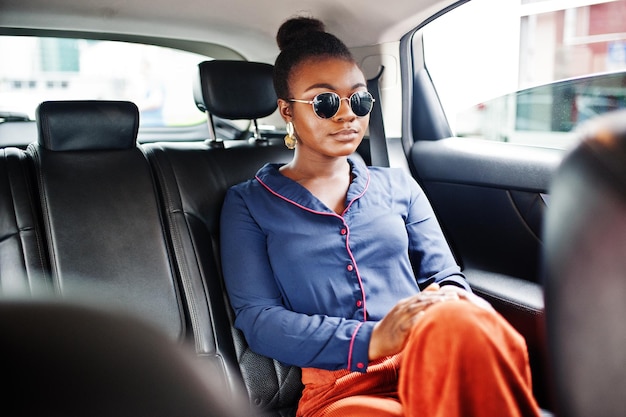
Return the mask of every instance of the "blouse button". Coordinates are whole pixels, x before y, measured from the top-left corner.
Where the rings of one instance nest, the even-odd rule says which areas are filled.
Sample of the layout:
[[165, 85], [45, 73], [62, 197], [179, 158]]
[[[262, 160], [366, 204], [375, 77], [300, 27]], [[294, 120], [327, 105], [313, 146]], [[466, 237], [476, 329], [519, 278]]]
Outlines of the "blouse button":
[[353, 271], [354, 268], [353, 265], [349, 264], [348, 266], [347, 264], [347, 270], [349, 271]]
[[357, 368], [362, 369], [364, 368], [364, 364], [360, 362], [356, 364]]
[[361, 307], [363, 303], [362, 302], [361, 300], [357, 300], [356, 302], [356, 306], [359, 307]]
[[345, 229], [341, 229], [341, 235], [345, 235], [347, 234], [347, 230], [344, 228]]

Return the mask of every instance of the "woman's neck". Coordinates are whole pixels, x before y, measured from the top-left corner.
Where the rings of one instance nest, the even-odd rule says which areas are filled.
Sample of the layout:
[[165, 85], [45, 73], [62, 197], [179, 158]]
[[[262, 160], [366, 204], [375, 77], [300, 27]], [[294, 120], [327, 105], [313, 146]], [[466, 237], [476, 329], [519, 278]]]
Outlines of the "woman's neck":
[[341, 215], [345, 207], [347, 192], [352, 180], [351, 167], [347, 161], [347, 157], [339, 157], [326, 160], [322, 162], [316, 161], [304, 160], [296, 158], [289, 163], [283, 166], [280, 170], [283, 175], [295, 181], [305, 188], [328, 207], [336, 213]]
[[293, 160], [279, 169], [286, 176], [294, 180], [299, 182], [303, 180], [315, 180], [330, 179], [350, 175], [350, 168], [346, 157], [326, 158], [314, 158], [300, 157], [296, 154]]

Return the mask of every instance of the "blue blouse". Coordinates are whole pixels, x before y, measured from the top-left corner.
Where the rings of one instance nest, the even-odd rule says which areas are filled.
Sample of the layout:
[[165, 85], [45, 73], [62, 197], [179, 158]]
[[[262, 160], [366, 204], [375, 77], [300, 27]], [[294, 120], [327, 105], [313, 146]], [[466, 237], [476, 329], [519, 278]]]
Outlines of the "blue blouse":
[[413, 295], [432, 282], [457, 285], [470, 290], [453, 257], [426, 196], [411, 176], [398, 169], [368, 167], [360, 161], [349, 160], [354, 178], [349, 188], [344, 212], [340, 216], [327, 207], [300, 184], [282, 175], [277, 164], [266, 164], [253, 179], [230, 188], [224, 202], [221, 220], [222, 265], [227, 291], [236, 314], [235, 326], [243, 331], [251, 350], [287, 364], [332, 370], [345, 369], [364, 372], [367, 368], [369, 341], [374, 326], [400, 299]]

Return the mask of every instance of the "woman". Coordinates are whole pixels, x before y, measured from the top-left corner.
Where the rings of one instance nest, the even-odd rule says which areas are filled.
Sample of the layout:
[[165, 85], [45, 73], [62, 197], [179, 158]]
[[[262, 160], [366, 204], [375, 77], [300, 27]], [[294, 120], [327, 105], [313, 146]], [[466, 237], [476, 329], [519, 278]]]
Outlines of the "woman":
[[351, 157], [364, 136], [374, 101], [366, 88], [366, 80], [344, 43], [325, 31], [323, 22], [308, 18], [294, 18], [283, 23], [276, 36], [281, 52], [275, 63], [274, 81], [280, 113], [287, 124], [286, 146], [295, 148], [293, 160], [286, 165], [265, 165], [253, 179], [229, 189], [222, 212], [221, 233], [224, 277], [238, 326], [255, 352], [301, 367], [304, 390], [298, 409], [298, 416], [535, 416], [539, 414], [532, 392], [525, 341], [483, 300], [472, 293], [452, 255], [425, 195], [410, 176], [396, 169], [368, 167], [361, 161]]

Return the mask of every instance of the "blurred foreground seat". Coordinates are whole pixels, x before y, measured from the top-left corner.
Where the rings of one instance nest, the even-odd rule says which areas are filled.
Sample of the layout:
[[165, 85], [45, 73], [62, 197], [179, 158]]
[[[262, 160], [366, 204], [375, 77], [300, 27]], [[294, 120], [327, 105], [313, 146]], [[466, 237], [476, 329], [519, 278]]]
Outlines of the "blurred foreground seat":
[[626, 112], [621, 111], [601, 117], [586, 125], [580, 131], [582, 142], [564, 160], [553, 181], [546, 220], [544, 264], [546, 313], [549, 351], [553, 373], [555, 397], [558, 406], [557, 415], [569, 417], [610, 416], [626, 416], [626, 138]]
[[131, 316], [104, 312], [85, 307], [54, 302], [8, 301], [0, 303], [0, 324], [3, 390], [2, 414], [9, 416], [89, 416], [212, 417], [236, 417], [251, 416], [247, 399], [232, 402], [232, 394], [220, 380], [210, 379], [206, 368], [207, 364], [165, 336], [163, 332]]

